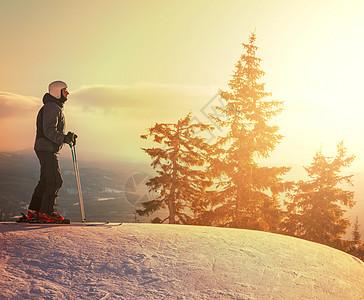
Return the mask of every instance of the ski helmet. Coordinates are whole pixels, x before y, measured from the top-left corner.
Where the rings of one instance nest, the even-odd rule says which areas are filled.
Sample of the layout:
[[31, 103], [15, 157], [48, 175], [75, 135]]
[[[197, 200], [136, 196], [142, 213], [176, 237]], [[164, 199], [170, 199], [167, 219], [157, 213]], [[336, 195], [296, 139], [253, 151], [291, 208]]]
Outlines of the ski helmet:
[[57, 99], [60, 99], [62, 95], [61, 96], [61, 91], [62, 89], [67, 88], [67, 84], [65, 82], [61, 81], [55, 81], [51, 83], [50, 82], [48, 89], [50, 94]]

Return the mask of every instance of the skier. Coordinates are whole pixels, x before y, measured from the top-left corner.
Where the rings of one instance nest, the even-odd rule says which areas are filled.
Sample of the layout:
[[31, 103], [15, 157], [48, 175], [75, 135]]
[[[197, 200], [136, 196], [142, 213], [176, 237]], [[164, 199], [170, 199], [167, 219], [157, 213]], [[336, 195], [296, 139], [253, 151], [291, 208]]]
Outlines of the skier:
[[63, 112], [63, 107], [69, 94], [67, 88], [67, 84], [62, 81], [53, 81], [48, 88], [49, 92], [44, 95], [43, 100], [44, 105], [39, 111], [36, 123], [37, 127], [36, 136], [34, 147], [35, 152], [39, 160], [41, 169], [40, 174], [40, 179], [34, 190], [28, 210], [27, 215], [27, 221], [34, 222], [41, 222], [60, 223], [65, 221], [63, 217], [55, 212], [55, 205], [59, 190], [63, 183], [59, 165], [58, 157], [59, 151], [62, 147], [64, 143], [71, 144], [75, 144], [77, 136], [74, 132], [68, 132], [65, 136], [65, 118]]

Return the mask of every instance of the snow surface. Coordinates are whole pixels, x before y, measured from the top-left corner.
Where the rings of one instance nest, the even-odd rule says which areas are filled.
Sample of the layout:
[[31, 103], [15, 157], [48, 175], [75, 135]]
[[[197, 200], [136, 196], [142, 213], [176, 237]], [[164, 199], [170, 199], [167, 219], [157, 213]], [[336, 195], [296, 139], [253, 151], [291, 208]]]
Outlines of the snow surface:
[[326, 299], [364, 299], [364, 263], [350, 255], [326, 246], [286, 236], [256, 231], [220, 228], [174, 225], [146, 224], [123, 224], [119, 226], [110, 225], [93, 227], [83, 226], [0, 223], [0, 299]]

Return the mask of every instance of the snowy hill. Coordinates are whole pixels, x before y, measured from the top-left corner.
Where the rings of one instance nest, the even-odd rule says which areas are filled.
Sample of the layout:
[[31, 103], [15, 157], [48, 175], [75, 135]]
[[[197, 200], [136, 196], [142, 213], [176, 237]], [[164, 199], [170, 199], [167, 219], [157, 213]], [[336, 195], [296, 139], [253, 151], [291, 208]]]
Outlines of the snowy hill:
[[59, 225], [0, 224], [0, 299], [326, 299], [364, 299], [364, 263], [357, 259], [340, 251], [318, 244], [290, 237], [262, 232], [245, 230], [175, 225], [145, 224], [123, 224], [119, 226], [103, 226], [91, 227]]

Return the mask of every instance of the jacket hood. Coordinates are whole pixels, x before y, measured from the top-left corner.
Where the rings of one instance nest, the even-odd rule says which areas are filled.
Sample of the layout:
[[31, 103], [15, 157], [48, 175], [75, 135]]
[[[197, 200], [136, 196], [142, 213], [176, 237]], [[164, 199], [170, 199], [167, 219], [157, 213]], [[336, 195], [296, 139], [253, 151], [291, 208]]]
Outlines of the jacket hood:
[[60, 106], [62, 109], [64, 105], [64, 101], [61, 100], [63, 99], [58, 99], [51, 95], [52, 94], [46, 93], [43, 98], [43, 103], [45, 104], [49, 102], [54, 102], [59, 106]]

